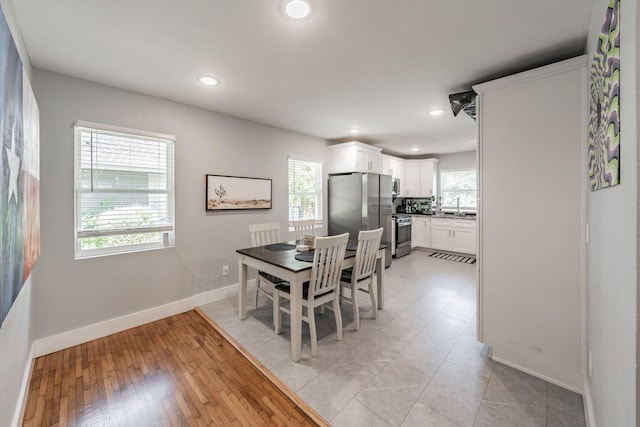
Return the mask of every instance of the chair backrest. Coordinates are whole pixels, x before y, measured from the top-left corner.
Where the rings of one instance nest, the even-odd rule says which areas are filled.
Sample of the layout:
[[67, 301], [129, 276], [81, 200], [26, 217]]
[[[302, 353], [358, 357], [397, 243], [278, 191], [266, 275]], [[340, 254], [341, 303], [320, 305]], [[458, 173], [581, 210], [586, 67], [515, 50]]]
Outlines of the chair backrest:
[[352, 280], [361, 280], [372, 275], [375, 268], [377, 255], [379, 248], [381, 239], [383, 232], [383, 227], [378, 229], [368, 231], [364, 230], [360, 231], [358, 237], [358, 245], [352, 275]]
[[280, 223], [266, 223], [262, 224], [249, 224], [249, 230], [251, 238], [251, 243], [253, 247], [262, 246], [274, 243], [278, 243], [281, 242], [280, 235]]
[[316, 221], [313, 219], [311, 220], [305, 220], [293, 221], [293, 225], [295, 232], [296, 237], [295, 237], [297, 241], [303, 240], [306, 235], [313, 236], [315, 237], [315, 230], [314, 226]]
[[335, 289], [339, 286], [349, 233], [345, 233], [337, 236], [319, 237], [315, 237], [315, 249], [308, 296], [311, 301], [316, 295], [320, 295]]

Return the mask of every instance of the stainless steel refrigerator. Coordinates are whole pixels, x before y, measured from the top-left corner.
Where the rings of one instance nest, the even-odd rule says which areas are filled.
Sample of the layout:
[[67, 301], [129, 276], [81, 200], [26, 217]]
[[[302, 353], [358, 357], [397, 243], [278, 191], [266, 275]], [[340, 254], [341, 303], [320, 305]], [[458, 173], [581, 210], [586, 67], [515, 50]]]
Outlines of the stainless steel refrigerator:
[[371, 230], [383, 227], [382, 243], [386, 244], [385, 263], [387, 267], [391, 264], [392, 208], [392, 176], [372, 173], [348, 173], [344, 174], [330, 174], [328, 190], [328, 235], [335, 235], [347, 232], [350, 234], [350, 240], [357, 241], [359, 230]]

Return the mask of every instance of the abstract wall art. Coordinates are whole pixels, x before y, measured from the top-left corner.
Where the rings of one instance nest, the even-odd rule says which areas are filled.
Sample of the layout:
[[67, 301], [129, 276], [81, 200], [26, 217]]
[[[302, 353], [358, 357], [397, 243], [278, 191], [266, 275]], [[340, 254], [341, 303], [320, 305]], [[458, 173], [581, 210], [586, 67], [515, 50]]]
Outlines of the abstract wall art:
[[0, 8], [0, 135], [2, 146], [0, 154], [0, 241], [0, 328], [10, 309], [31, 272], [40, 254], [40, 207], [39, 144], [39, 111], [28, 79], [24, 72], [20, 57], [3, 12]]
[[610, 0], [603, 22], [590, 69], [589, 84], [590, 95], [588, 164], [590, 189], [594, 191], [620, 184], [620, 53], [619, 0]]

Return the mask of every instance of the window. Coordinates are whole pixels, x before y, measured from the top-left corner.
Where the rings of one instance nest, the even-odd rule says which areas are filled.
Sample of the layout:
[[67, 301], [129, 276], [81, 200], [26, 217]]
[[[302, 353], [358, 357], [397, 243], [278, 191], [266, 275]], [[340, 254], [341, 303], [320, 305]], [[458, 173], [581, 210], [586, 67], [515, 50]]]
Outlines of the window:
[[74, 130], [75, 146], [75, 251], [76, 259], [110, 254], [132, 252], [174, 246], [174, 137], [84, 122], [76, 122]]
[[440, 203], [442, 209], [457, 209], [459, 199], [459, 206], [461, 210], [476, 210], [477, 206], [476, 193], [476, 169], [462, 169], [460, 170], [443, 170], [440, 175], [441, 183], [441, 194]]
[[291, 227], [293, 221], [309, 219], [315, 219], [318, 223], [322, 223], [323, 210], [322, 203], [323, 197], [322, 185], [323, 179], [322, 166], [322, 162], [296, 159], [290, 157], [288, 160], [288, 178], [289, 200], [289, 224]]

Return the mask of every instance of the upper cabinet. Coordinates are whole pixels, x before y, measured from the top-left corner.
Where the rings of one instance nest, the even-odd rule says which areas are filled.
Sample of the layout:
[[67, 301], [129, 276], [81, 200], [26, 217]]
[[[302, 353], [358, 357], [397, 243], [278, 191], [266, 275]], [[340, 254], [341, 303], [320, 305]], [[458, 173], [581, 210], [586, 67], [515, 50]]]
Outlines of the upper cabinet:
[[438, 159], [426, 159], [422, 160], [406, 160], [406, 183], [404, 186], [403, 196], [408, 197], [429, 197], [435, 195], [437, 185]]
[[438, 168], [438, 159], [426, 159], [420, 161], [421, 179], [421, 196], [429, 197], [435, 195], [436, 191], [437, 178]]
[[392, 156], [386, 155], [382, 155], [382, 166], [381, 173], [383, 174], [390, 175], [394, 178], [398, 178], [397, 173], [398, 175], [398, 158]]
[[391, 176], [395, 179], [398, 179], [403, 183], [405, 179], [405, 167], [406, 161], [403, 159], [387, 155], [382, 155], [382, 169], [381, 173], [386, 174]]
[[344, 143], [329, 146], [329, 173], [362, 172], [383, 173], [383, 162], [381, 149], [355, 141]]

